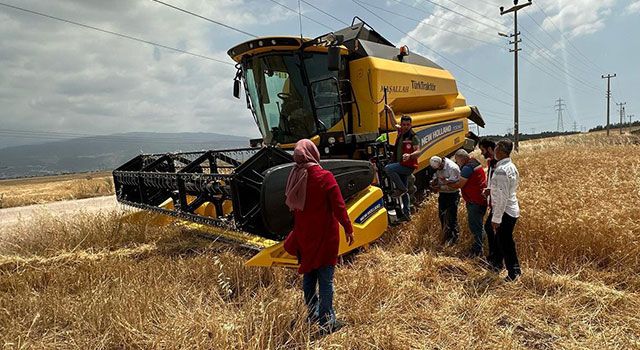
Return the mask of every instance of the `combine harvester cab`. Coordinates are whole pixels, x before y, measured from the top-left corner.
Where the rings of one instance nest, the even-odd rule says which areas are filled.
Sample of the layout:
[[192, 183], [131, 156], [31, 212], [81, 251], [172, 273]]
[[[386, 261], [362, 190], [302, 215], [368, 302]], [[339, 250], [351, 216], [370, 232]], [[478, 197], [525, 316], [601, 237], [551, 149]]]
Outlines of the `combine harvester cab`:
[[[391, 196], [394, 186], [382, 170], [390, 161], [390, 151], [397, 137], [395, 126], [403, 115], [411, 115], [420, 150], [414, 175], [417, 191], [425, 191], [430, 178], [429, 159], [432, 155], [449, 156], [459, 148], [473, 149], [478, 138], [469, 131], [469, 120], [484, 128], [484, 122], [476, 107], [467, 105], [450, 73], [429, 59], [409, 52], [407, 47], [398, 48], [356, 17], [349, 27], [311, 39], [285, 36], [258, 38], [239, 44], [227, 52], [237, 64], [233, 93], [238, 99], [243, 86], [247, 107], [251, 112], [263, 138], [251, 141], [255, 148], [178, 153], [139, 155], [113, 172], [118, 201], [138, 208], [155, 211], [178, 218], [183, 224], [212, 233], [219, 237], [262, 250], [247, 263], [259, 266], [296, 266], [297, 260], [283, 251], [281, 242], [292, 228], [292, 217], [285, 205], [284, 189], [292, 161], [290, 153], [298, 139], [308, 138], [319, 147], [323, 166], [334, 173], [341, 188], [354, 229], [355, 245], [348, 246], [342, 231], [339, 252], [343, 254], [378, 239], [385, 230], [389, 221], [395, 221], [402, 208], [400, 200]], [[395, 112], [394, 120], [384, 107], [387, 102]]]

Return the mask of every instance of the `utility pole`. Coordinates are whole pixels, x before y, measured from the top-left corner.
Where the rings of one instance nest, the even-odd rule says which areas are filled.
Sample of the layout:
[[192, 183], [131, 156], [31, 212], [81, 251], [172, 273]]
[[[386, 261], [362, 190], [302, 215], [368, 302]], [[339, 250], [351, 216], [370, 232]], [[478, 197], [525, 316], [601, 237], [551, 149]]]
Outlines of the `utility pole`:
[[619, 109], [620, 120], [620, 124], [619, 131], [621, 135], [622, 133], [622, 126], [624, 119], [623, 115], [624, 113], [624, 107], [626, 104], [626, 102], [622, 102], [620, 103], [616, 103]]
[[[516, 151], [518, 151], [519, 145], [519, 122], [518, 91], [518, 50], [519, 52], [518, 43], [522, 41], [519, 38], [520, 33], [518, 32], [517, 19], [517, 11], [532, 4], [531, 0], [524, 4], [518, 5], [518, 0], [514, 0], [514, 6], [506, 10], [501, 5], [500, 10], [500, 14], [503, 15], [513, 12], [514, 14], [514, 33], [508, 36], [514, 39], [508, 42], [514, 45], [514, 49], [510, 49], [509, 51], [514, 53], [514, 147]], [[507, 35], [503, 33], [498, 34], [502, 36], [507, 37]]]
[[577, 132], [577, 123], [575, 120], [573, 123], [573, 128], [574, 132]]
[[609, 136], [610, 132], [610, 100], [611, 96], [610, 83], [610, 79], [616, 77], [616, 76], [615, 72], [613, 75], [609, 74], [605, 76], [606, 75], [602, 75], [602, 79], [607, 79], [607, 91], [606, 95], [607, 99], [607, 125], [606, 123], [607, 136]]
[[566, 105], [565, 102], [564, 104], [562, 98], [559, 98], [556, 102], [555, 106], [557, 113], [558, 111], [557, 127], [557, 131], [560, 132], [564, 132], [563, 120], [562, 115], [563, 108], [567, 106]]
[[632, 119], [634, 116], [635, 115], [631, 114], [627, 116], [629, 119], [629, 132], [633, 131], [632, 130]]

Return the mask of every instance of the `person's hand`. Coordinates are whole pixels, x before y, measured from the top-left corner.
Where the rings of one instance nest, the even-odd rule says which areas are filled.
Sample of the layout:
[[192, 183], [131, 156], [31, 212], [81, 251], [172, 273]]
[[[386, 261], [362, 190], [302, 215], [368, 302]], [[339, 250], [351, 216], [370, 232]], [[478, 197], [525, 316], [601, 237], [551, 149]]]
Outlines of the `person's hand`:
[[353, 244], [354, 240], [353, 232], [350, 232], [346, 231], [345, 234], [348, 245], [351, 246]]
[[411, 157], [411, 155], [409, 154], [403, 154], [402, 156], [402, 160], [405, 162], [407, 162]]
[[492, 222], [492, 226], [494, 230], [495, 233], [496, 231], [496, 234], [500, 226], [500, 224]]

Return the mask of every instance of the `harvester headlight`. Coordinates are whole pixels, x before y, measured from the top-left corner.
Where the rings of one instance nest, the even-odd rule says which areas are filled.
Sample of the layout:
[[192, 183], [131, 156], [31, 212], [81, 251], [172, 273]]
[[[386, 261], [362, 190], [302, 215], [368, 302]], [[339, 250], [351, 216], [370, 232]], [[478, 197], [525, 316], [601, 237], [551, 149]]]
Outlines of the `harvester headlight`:
[[330, 148], [329, 147], [325, 147], [324, 150], [325, 154], [329, 154], [330, 152]]
[[328, 143], [332, 145], [335, 144], [336, 140], [335, 137], [329, 137], [328, 139]]
[[271, 42], [272, 45], [276, 45], [276, 40], [274, 39], [272, 39]]
[[249, 43], [249, 48], [252, 49], [253, 49], [254, 46], [253, 43]]
[[261, 39], [259, 42], [258, 40], [258, 45], [261, 46], [263, 46], [263, 42]]

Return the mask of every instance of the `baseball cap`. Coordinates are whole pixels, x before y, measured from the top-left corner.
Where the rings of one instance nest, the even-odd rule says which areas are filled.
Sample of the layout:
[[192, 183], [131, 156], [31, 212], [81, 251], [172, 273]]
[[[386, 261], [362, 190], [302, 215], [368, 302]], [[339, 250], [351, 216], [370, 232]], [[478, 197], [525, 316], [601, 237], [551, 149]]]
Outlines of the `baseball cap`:
[[435, 169], [439, 167], [441, 165], [442, 161], [442, 159], [438, 156], [434, 156], [430, 158], [430, 166]]

